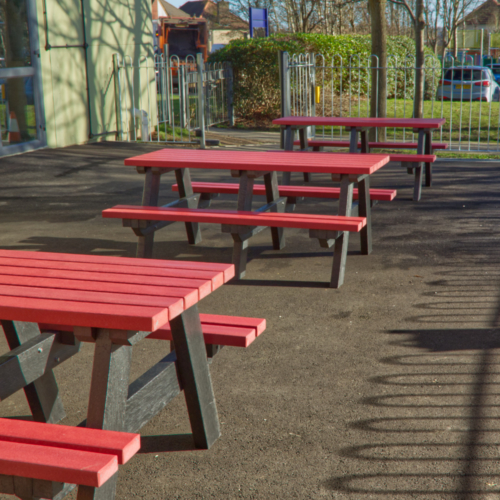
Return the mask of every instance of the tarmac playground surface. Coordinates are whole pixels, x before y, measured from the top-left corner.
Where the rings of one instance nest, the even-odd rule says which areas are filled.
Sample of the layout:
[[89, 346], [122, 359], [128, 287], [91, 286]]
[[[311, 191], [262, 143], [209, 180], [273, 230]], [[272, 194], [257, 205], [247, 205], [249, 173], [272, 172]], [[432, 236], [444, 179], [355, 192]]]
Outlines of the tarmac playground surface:
[[[228, 283], [199, 303], [200, 312], [267, 318], [267, 329], [248, 349], [224, 348], [210, 366], [223, 435], [209, 451], [193, 450], [184, 397], [179, 396], [141, 430], [143, 450], [119, 471], [117, 499], [416, 499], [491, 500], [500, 498], [500, 338], [498, 330], [500, 225], [500, 161], [436, 161], [433, 187], [423, 189], [421, 202], [412, 202], [413, 180], [399, 164], [391, 163], [372, 176], [372, 187], [398, 189], [395, 201], [378, 204], [373, 210], [373, 254], [361, 256], [358, 235], [351, 235], [344, 285], [338, 290], [327, 288], [332, 266], [332, 250], [320, 248], [305, 230], [286, 230], [287, 246], [283, 251], [272, 251], [270, 231], [265, 231], [251, 239], [246, 279]], [[136, 236], [118, 220], [101, 218], [101, 210], [119, 204], [141, 204], [143, 177], [124, 165], [122, 159], [158, 148], [153, 145], [102, 143], [32, 153], [0, 159], [2, 228], [0, 248], [104, 255], [135, 256]], [[216, 225], [202, 225], [202, 243], [188, 246], [183, 223], [176, 223], [156, 233], [155, 258], [221, 262], [231, 262], [232, 239]], [[81, 353], [54, 369], [67, 415], [64, 424], [77, 425], [86, 415], [93, 347], [84, 343]], [[146, 339], [134, 348], [133, 380], [165, 355], [167, 344]], [[1, 417], [30, 415], [22, 391], [0, 403]], [[297, 207], [306, 213], [329, 213], [332, 201], [308, 200]], [[192, 172], [193, 180], [231, 181], [227, 173], [219, 171]], [[164, 174], [161, 203], [177, 197], [169, 188], [175, 176]], [[234, 198], [222, 197], [213, 207], [234, 208]], [[315, 174], [314, 183], [328, 185], [328, 178]], [[0, 334], [0, 354], [8, 349]]]

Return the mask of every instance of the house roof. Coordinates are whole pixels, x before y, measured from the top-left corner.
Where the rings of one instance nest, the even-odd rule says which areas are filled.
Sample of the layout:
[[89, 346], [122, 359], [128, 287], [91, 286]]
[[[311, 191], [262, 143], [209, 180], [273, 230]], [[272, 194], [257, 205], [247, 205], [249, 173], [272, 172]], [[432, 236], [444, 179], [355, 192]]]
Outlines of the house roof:
[[189, 18], [190, 16], [188, 13], [178, 8], [164, 0], [157, 0], [167, 15], [168, 18]]
[[466, 25], [471, 26], [496, 26], [499, 24], [500, 16], [500, 2], [497, 0], [486, 0], [486, 1], [466, 16], [465, 15], [464, 21]]
[[224, 1], [220, 1], [216, 3], [210, 0], [196, 0], [194, 1], [189, 1], [182, 5], [181, 9], [193, 17], [198, 17], [202, 16], [208, 20], [212, 29], [221, 29], [225, 28], [237, 30], [248, 30], [250, 25], [238, 16], [230, 11], [228, 2]]

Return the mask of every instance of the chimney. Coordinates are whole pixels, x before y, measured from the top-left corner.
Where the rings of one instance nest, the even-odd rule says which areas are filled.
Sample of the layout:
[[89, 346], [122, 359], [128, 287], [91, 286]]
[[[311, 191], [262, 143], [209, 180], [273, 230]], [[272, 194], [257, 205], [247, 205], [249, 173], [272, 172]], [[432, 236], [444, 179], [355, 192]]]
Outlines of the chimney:
[[229, 13], [229, 2], [228, 2], [224, 0], [220, 0], [216, 5], [217, 5], [217, 23], [221, 25], [221, 20], [225, 15]]

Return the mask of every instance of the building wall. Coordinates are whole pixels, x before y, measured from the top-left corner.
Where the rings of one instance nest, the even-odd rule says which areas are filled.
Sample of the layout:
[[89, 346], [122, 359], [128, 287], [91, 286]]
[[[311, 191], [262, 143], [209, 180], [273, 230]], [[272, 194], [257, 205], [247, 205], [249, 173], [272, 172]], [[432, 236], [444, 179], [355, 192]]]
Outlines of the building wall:
[[[44, 1], [37, 1], [38, 32], [40, 43], [41, 77], [42, 82], [47, 142], [50, 147], [59, 147], [101, 139], [113, 140], [118, 127], [116, 108], [113, 54], [118, 53], [120, 59], [129, 55], [135, 67], [146, 56], [152, 64], [153, 42], [151, 4], [143, 0], [130, 0], [98, 2], [94, 0], [83, 0], [86, 39], [88, 46], [87, 52], [89, 91], [90, 99], [87, 99], [87, 82], [85, 64], [85, 51], [82, 47], [54, 48], [59, 45], [84, 45], [81, 0], [46, 0], [46, 12], [44, 16]], [[154, 75], [149, 79], [150, 90], [155, 90]], [[140, 92], [136, 85], [136, 102], [139, 102]], [[91, 134], [89, 138], [89, 106], [90, 110]], [[52, 48], [46, 48], [47, 40]], [[142, 92], [148, 91], [143, 84]], [[107, 132], [113, 132], [108, 135], [100, 135]]]
[[212, 40], [211, 41], [213, 45], [218, 44], [227, 45], [231, 40], [239, 38], [244, 38], [248, 32], [237, 30], [231, 30], [223, 29], [225, 30], [211, 29], [211, 36]]

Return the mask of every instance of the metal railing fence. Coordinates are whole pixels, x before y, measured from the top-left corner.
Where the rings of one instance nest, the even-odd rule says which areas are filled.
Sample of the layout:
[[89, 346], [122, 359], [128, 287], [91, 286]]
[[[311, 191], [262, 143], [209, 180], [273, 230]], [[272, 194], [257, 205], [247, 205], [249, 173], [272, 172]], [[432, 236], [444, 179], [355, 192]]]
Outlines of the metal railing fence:
[[195, 56], [188, 56], [183, 60], [176, 56], [156, 55], [153, 60], [143, 57], [137, 66], [133, 65], [131, 58], [126, 57], [121, 59], [115, 54], [115, 87], [118, 139], [125, 141], [144, 141], [181, 144], [199, 144], [205, 148], [205, 132], [207, 127], [224, 122], [233, 122], [233, 77], [231, 65], [224, 63], [207, 64], [202, 61], [201, 54]]
[[[413, 117], [413, 99], [417, 67], [413, 55], [402, 59], [388, 55], [387, 67], [380, 67], [376, 55], [364, 60], [358, 55], [352, 56], [346, 61], [340, 55], [332, 57], [328, 63], [322, 54], [301, 54], [290, 56], [285, 52], [280, 54], [282, 106], [282, 116], [321, 116], [370, 117], [370, 97], [380, 89], [380, 73], [385, 69], [387, 89], [387, 117]], [[470, 69], [470, 82], [466, 80], [460, 83], [450, 82], [447, 88], [441, 85], [449, 71], [465, 66], [469, 69], [473, 61], [460, 62], [448, 57], [443, 68], [435, 58], [427, 57], [422, 71], [424, 78], [423, 118], [445, 117], [446, 123], [440, 131], [433, 134], [433, 140], [448, 143], [450, 150], [463, 151], [500, 152], [500, 87], [491, 82], [491, 100], [478, 102], [471, 89], [475, 88]], [[348, 140], [349, 136], [344, 127], [314, 127], [308, 133], [318, 138]], [[414, 142], [416, 138], [410, 129], [386, 129], [387, 140]], [[460, 87], [460, 92], [451, 93], [451, 100], [442, 89]], [[372, 69], [377, 76], [372, 82]]]

